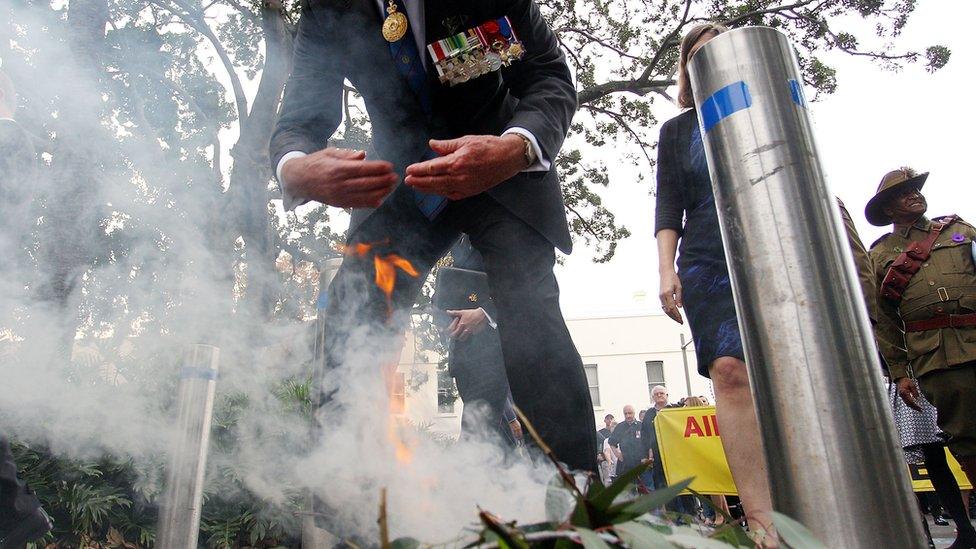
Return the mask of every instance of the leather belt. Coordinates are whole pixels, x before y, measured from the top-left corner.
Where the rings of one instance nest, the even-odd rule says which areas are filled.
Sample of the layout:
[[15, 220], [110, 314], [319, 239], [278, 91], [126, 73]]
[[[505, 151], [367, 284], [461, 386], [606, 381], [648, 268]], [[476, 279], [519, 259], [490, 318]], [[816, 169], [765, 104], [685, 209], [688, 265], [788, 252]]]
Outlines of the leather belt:
[[976, 327], [976, 313], [957, 315], [953, 314], [935, 317], [930, 319], [915, 321], [905, 322], [905, 332], [918, 332], [943, 328]]

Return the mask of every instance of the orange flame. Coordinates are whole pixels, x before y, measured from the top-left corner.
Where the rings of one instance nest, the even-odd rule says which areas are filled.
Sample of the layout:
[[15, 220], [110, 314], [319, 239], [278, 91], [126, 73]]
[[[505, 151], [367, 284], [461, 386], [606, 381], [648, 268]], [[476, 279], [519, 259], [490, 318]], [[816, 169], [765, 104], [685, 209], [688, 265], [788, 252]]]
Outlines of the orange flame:
[[[394, 253], [384, 255], [375, 250], [378, 246], [390, 245], [388, 240], [374, 243], [358, 243], [338, 248], [343, 255], [364, 258], [372, 253], [375, 272], [375, 283], [386, 298], [389, 319], [392, 314], [392, 296], [395, 288], [398, 268], [411, 277], [419, 277], [420, 273], [408, 260]], [[386, 382], [389, 406], [388, 415], [388, 437], [394, 447], [397, 462], [403, 464], [411, 463], [414, 451], [405, 441], [398, 418], [402, 418], [405, 411], [404, 401], [405, 391], [404, 382], [396, 371], [402, 349], [403, 340], [389, 362], [383, 367], [383, 374]]]

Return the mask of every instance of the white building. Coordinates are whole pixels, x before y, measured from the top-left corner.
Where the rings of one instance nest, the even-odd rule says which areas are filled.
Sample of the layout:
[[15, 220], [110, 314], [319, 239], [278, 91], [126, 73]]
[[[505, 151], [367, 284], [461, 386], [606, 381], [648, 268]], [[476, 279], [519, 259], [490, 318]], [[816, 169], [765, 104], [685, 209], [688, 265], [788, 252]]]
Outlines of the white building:
[[[694, 349], [687, 325], [679, 325], [663, 314], [630, 314], [626, 315], [605, 315], [567, 320], [567, 324], [585, 365], [597, 425], [602, 426], [604, 416], [610, 412], [620, 419], [624, 405], [631, 404], [638, 410], [650, 407], [650, 388], [659, 384], [667, 387], [671, 401], [690, 395], [706, 395], [713, 401], [710, 381], [698, 375]], [[434, 353], [417, 353], [413, 337], [408, 334], [398, 370], [410, 388], [406, 391], [404, 409], [408, 417], [416, 423], [429, 424], [434, 431], [458, 433], [462, 403], [458, 400], [452, 405], [438, 406], [438, 385], [437, 366], [439, 359]]]

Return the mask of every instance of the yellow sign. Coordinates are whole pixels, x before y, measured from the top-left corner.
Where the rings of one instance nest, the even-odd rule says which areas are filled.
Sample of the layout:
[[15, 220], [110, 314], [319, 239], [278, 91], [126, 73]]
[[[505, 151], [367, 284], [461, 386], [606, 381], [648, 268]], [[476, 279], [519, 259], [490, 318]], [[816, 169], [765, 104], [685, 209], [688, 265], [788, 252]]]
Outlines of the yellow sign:
[[[702, 407], [667, 408], [657, 414], [654, 421], [661, 454], [660, 458], [668, 483], [695, 477], [689, 488], [703, 494], [735, 495], [736, 491], [722, 445], [714, 406]], [[924, 466], [909, 466], [913, 488], [917, 492], [934, 491]], [[955, 459], [947, 452], [950, 467], [962, 490], [972, 488]]]

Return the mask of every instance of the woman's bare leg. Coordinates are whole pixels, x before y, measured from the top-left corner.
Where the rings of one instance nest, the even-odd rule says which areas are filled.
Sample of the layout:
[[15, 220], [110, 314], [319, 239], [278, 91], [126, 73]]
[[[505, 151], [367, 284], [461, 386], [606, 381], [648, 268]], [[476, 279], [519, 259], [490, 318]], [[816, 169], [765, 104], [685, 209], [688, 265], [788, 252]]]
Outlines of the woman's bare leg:
[[716, 397], [716, 413], [724, 449], [746, 515], [753, 530], [764, 529], [771, 537], [762, 543], [763, 547], [777, 547], [777, 542], [770, 513], [772, 509], [765, 457], [761, 444], [759, 427], [745, 363], [737, 358], [720, 357], [710, 365], [709, 370]]

